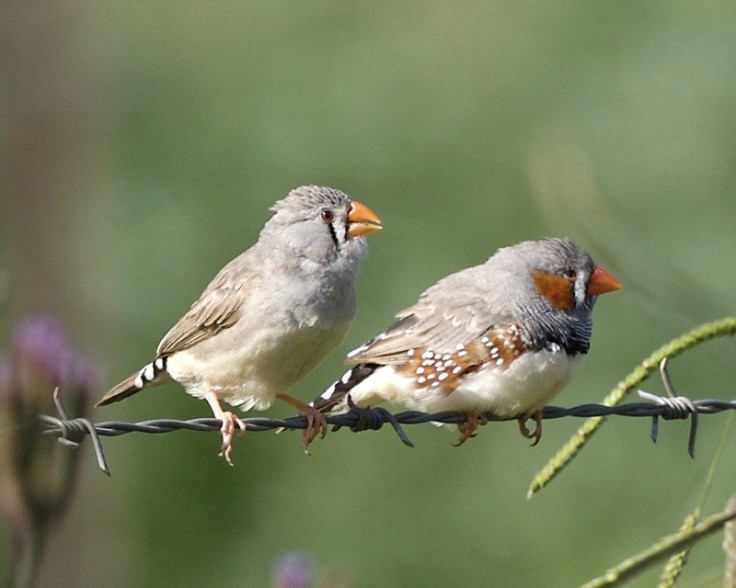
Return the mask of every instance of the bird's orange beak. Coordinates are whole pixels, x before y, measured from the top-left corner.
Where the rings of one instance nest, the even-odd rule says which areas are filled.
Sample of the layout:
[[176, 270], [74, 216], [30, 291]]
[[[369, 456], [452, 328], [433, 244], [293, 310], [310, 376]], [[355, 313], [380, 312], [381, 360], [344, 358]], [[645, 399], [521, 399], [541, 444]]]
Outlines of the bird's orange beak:
[[587, 291], [587, 296], [595, 296], [617, 290], [622, 287], [621, 283], [612, 275], [597, 265], [593, 265], [593, 269], [589, 284]]
[[380, 219], [373, 211], [363, 204], [357, 201], [353, 200], [351, 206], [348, 216], [348, 229], [347, 234], [348, 238], [364, 235], [382, 229], [382, 224]]

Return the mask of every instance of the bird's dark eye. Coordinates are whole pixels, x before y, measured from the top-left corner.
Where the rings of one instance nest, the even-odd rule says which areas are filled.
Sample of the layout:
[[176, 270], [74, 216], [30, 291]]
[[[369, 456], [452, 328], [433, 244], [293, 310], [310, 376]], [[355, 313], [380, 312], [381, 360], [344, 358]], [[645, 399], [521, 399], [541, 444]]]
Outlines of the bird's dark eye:
[[328, 209], [323, 209], [320, 214], [321, 219], [326, 223], [330, 223], [333, 222], [334, 218], [334, 213], [332, 210]]
[[574, 269], [570, 268], [569, 268], [564, 271], [563, 276], [570, 281], [574, 281], [577, 277], [577, 273]]

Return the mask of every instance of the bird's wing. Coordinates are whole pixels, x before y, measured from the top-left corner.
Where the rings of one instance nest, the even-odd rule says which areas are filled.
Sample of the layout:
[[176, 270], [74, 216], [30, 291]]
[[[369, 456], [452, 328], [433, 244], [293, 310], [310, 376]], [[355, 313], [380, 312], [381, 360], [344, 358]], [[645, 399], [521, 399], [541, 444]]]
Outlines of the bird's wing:
[[157, 357], [166, 356], [189, 348], [214, 336], [221, 331], [233, 326], [241, 316], [241, 310], [246, 299], [253, 290], [259, 275], [252, 274], [233, 280], [233, 275], [237, 269], [231, 261], [213, 280], [200, 297], [162, 339], [157, 350]]
[[429, 350], [439, 353], [450, 353], [456, 350], [458, 345], [472, 341], [484, 335], [491, 328], [507, 321], [505, 317], [490, 313], [483, 291], [469, 288], [466, 283], [462, 297], [456, 299], [435, 296], [431, 290], [424, 294], [416, 304], [399, 313], [395, 322], [384, 332], [349, 354], [348, 359], [349, 363], [364, 363], [395, 364], [405, 362], [408, 351]]

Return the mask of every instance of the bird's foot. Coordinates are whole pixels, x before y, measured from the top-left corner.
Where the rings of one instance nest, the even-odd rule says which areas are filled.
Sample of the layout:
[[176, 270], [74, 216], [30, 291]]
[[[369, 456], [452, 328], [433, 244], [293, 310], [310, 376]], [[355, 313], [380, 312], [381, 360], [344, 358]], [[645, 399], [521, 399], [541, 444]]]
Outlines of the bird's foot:
[[[519, 428], [522, 436], [528, 439], [534, 439], [532, 446], [536, 446], [540, 441], [542, 434], [542, 410], [538, 409], [530, 415], [525, 415], [518, 417]], [[526, 421], [531, 418], [535, 421], [535, 427], [533, 431], [529, 430], [526, 425]]]
[[308, 425], [306, 429], [302, 431], [301, 436], [302, 444], [305, 454], [309, 455], [308, 447], [315, 438], [320, 434], [320, 438], [324, 438], [327, 432], [327, 422], [323, 413], [313, 407], [307, 405], [307, 409], [301, 412], [306, 416]]
[[221, 406], [217, 396], [214, 392], [210, 391], [205, 394], [205, 399], [209, 404], [215, 418], [221, 420], [222, 423], [220, 431], [222, 436], [222, 447], [219, 456], [224, 457], [227, 463], [231, 466], [233, 465], [230, 456], [232, 449], [232, 442], [236, 428], [241, 431], [246, 431], [246, 423], [229, 411], [224, 411]]
[[307, 427], [301, 433], [302, 447], [306, 455], [310, 454], [308, 447], [319, 434], [320, 438], [324, 438], [327, 432], [327, 422], [324, 414], [317, 409], [305, 403], [286, 394], [278, 394], [277, 397], [299, 410], [307, 419]]
[[246, 423], [241, 419], [235, 416], [232, 412], [224, 411], [218, 417], [222, 422], [222, 426], [220, 430], [222, 437], [222, 444], [221, 451], [218, 455], [224, 458], [229, 465], [234, 466], [230, 457], [232, 450], [232, 443], [236, 429], [243, 432], [246, 430]]
[[478, 414], [469, 412], [465, 413], [466, 417], [466, 421], [462, 423], [458, 423], [457, 425], [460, 436], [457, 441], [453, 445], [457, 448], [470, 438], [475, 436], [475, 432], [478, 426], [485, 425], [488, 421], [488, 417], [484, 414]]

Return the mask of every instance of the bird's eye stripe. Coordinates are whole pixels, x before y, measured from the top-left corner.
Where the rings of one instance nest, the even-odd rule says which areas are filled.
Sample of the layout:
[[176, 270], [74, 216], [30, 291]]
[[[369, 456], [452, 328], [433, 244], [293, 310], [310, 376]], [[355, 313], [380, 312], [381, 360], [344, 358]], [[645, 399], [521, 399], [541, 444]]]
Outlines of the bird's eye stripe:
[[335, 228], [334, 224], [330, 221], [327, 225], [327, 226], [330, 232], [330, 235], [336, 248], [340, 250], [340, 244]]

